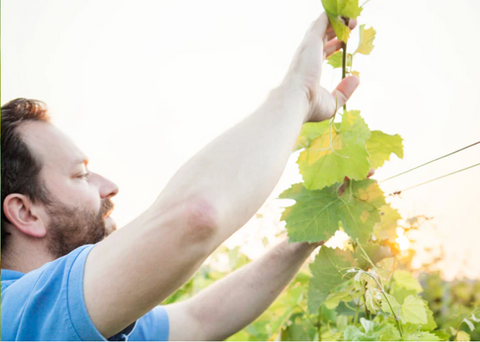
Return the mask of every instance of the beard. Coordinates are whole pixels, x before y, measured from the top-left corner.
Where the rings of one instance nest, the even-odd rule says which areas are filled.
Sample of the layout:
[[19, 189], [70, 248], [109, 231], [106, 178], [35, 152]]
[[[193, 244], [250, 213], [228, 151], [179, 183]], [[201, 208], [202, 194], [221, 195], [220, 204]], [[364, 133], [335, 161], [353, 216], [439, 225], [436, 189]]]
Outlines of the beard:
[[47, 234], [48, 238], [47, 247], [49, 251], [56, 259], [66, 255], [77, 248], [89, 244], [95, 244], [101, 241], [116, 230], [116, 224], [111, 218], [105, 218], [105, 215], [113, 209], [114, 205], [109, 199], [102, 203], [99, 213], [78, 207], [69, 207], [61, 203], [56, 201], [47, 206], [47, 213], [49, 214], [51, 221], [48, 227]]

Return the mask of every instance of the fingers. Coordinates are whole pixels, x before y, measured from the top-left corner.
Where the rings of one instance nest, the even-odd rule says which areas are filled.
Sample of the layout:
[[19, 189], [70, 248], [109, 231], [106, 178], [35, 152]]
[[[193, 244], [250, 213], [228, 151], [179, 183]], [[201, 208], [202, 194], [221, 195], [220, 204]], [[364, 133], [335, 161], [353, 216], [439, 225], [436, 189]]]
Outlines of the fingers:
[[332, 39], [326, 44], [324, 49], [325, 55], [326, 59], [327, 58], [333, 54], [335, 52], [341, 49], [342, 45], [342, 43], [336, 39]]
[[323, 38], [328, 27], [330, 26], [328, 18], [325, 12], [323, 12], [312, 24], [309, 30], [309, 32], [315, 33], [317, 35], [321, 38]]
[[[328, 36], [328, 40], [330, 40], [336, 37], [336, 35], [330, 23], [329, 24], [326, 31], [326, 35]], [[358, 23], [356, 19], [351, 19], [350, 18], [348, 27], [352, 30], [356, 27], [357, 23]], [[342, 19], [343, 23], [346, 23], [343, 21]]]
[[[336, 37], [336, 35], [330, 23], [326, 12], [323, 12], [312, 24], [307, 33], [313, 32], [313, 33], [317, 34], [320, 38], [325, 39], [324, 44]], [[357, 23], [357, 19], [350, 19], [348, 27], [352, 30], [356, 27]], [[343, 19], [341, 20], [345, 23]]]
[[360, 79], [355, 76], [350, 76], [343, 79], [332, 93], [333, 99], [336, 103], [338, 97], [338, 102], [337, 109], [341, 108], [348, 100], [351, 96], [360, 83]]

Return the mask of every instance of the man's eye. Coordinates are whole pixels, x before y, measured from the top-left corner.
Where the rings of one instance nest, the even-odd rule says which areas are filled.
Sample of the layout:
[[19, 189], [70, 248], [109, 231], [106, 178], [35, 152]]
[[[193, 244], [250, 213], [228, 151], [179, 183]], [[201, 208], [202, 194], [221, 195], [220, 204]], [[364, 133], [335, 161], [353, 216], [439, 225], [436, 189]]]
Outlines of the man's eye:
[[86, 178], [90, 175], [89, 174], [87, 171], [86, 173], [84, 173], [78, 176], [80, 178]]

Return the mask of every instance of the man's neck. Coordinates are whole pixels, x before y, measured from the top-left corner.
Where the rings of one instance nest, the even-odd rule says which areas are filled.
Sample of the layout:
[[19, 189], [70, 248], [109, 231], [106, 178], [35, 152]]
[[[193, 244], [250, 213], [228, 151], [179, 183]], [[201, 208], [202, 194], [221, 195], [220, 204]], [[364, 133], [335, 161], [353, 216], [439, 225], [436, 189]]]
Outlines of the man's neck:
[[43, 266], [43, 265], [47, 263], [55, 260], [54, 258], [44, 251], [36, 248], [32, 249], [28, 249], [12, 248], [7, 251], [2, 251], [1, 262], [1, 269], [7, 269], [17, 271], [23, 273], [28, 273]]

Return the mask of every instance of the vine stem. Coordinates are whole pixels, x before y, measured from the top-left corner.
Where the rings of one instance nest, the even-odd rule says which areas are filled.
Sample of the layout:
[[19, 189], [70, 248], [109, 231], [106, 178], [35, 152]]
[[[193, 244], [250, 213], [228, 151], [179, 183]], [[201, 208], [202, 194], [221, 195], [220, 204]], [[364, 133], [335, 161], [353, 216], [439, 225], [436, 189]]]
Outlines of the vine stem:
[[322, 315], [321, 311], [321, 307], [320, 306], [319, 311], [317, 318], [318, 322], [317, 328], [318, 336], [318, 340], [321, 341], [322, 339], [322, 335], [321, 330], [322, 326], [321, 319]]
[[312, 321], [308, 315], [308, 313], [298, 304], [296, 304], [296, 305], [303, 313], [307, 319], [314, 328], [316, 327], [315, 323]]
[[370, 312], [367, 307], [366, 300], [366, 294], [364, 291], [363, 295], [364, 303], [364, 308], [366, 317], [369, 321], [371, 319], [371, 315]]
[[376, 282], [385, 298], [395, 318], [396, 323], [399, 330], [400, 336], [403, 337], [403, 333], [399, 322], [399, 319], [394, 311], [390, 301], [387, 296], [386, 292], [378, 281], [374, 276], [367, 272], [363, 272], [363, 273], [368, 275], [369, 276]]
[[[347, 53], [347, 46], [346, 42], [342, 42], [342, 48], [343, 52], [342, 61], [342, 81], [346, 76], [346, 71]], [[348, 28], [349, 22], [349, 18], [345, 18], [345, 23]], [[345, 103], [343, 107], [345, 113], [347, 110], [346, 104]]]

